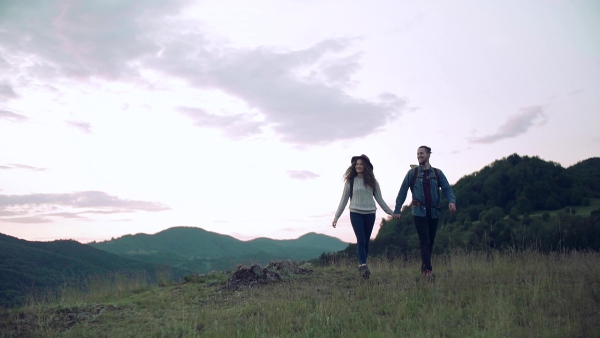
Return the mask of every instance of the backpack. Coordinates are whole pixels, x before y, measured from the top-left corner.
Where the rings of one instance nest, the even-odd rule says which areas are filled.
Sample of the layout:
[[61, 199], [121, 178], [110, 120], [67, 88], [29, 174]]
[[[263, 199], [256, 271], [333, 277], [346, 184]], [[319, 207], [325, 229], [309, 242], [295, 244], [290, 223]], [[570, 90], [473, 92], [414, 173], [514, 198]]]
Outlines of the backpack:
[[[411, 193], [413, 192], [413, 188], [415, 184], [418, 174], [418, 169], [419, 167], [418, 166], [414, 168], [413, 176], [410, 187]], [[438, 181], [438, 187], [441, 188], [440, 184], [439, 183], [440, 176], [439, 174], [439, 170], [436, 168], [430, 167], [434, 170], [431, 172], [435, 173], [435, 176]], [[431, 175], [430, 178], [431, 180]]]

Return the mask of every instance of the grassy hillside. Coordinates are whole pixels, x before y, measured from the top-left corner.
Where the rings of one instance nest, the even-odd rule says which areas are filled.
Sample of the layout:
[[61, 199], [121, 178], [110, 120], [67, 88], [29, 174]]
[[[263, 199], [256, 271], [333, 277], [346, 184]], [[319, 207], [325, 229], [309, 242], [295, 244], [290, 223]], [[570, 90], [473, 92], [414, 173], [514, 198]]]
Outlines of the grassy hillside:
[[194, 227], [174, 227], [152, 235], [143, 234], [129, 235], [109, 241], [88, 244], [93, 247], [126, 257], [149, 262], [166, 264], [187, 270], [192, 273], [204, 273], [214, 270], [220, 270], [231, 269], [240, 264], [260, 263], [265, 264], [272, 260], [290, 259], [298, 261], [307, 260], [318, 257], [324, 252], [335, 252], [343, 249], [348, 245], [336, 238], [320, 234], [310, 233], [293, 240], [275, 240], [267, 238], [259, 238], [248, 241], [241, 241], [229, 236], [207, 231], [203, 229]]
[[64, 297], [49, 303], [37, 302], [23, 308], [0, 312], [0, 331], [6, 337], [36, 336], [53, 337], [336, 337], [344, 336], [361, 337], [598, 337], [600, 333], [600, 257], [597, 252], [574, 252], [544, 255], [533, 252], [513, 252], [490, 254], [457, 252], [444, 256], [434, 256], [435, 281], [422, 279], [418, 272], [418, 260], [412, 257], [405, 261], [372, 260], [371, 264], [372, 276], [368, 281], [358, 277], [354, 260], [332, 260], [328, 266], [315, 267], [312, 274], [291, 278], [279, 283], [236, 291], [223, 288], [228, 275], [220, 272], [183, 285], [151, 286], [130, 285], [129, 289], [113, 286], [111, 281], [89, 293], [79, 293], [65, 290]]

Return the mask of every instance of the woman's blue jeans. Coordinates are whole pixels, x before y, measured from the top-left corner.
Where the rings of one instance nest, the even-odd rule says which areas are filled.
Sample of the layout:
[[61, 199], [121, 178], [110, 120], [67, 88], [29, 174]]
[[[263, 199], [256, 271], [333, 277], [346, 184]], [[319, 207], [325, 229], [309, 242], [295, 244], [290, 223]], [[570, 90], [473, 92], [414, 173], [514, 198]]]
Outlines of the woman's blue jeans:
[[350, 212], [350, 218], [353, 229], [357, 239], [357, 251], [358, 259], [360, 264], [366, 264], [369, 248], [369, 244], [371, 235], [374, 225], [376, 216], [375, 213], [367, 214], [363, 214], [352, 212]]

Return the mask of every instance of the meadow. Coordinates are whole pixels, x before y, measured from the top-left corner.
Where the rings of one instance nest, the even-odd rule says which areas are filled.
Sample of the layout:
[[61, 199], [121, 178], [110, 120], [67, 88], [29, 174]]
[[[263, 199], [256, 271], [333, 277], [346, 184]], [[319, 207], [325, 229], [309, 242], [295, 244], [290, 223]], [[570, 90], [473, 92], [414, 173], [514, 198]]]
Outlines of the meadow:
[[424, 279], [418, 272], [419, 260], [414, 257], [407, 260], [387, 260], [376, 258], [370, 260], [371, 278], [367, 280], [358, 277], [354, 260], [334, 259], [324, 266], [312, 266], [313, 272], [307, 275], [295, 275], [277, 283], [238, 290], [225, 289], [228, 272], [214, 272], [206, 275], [187, 278], [186, 283], [172, 284], [165, 279], [158, 285], [148, 285], [145, 278], [116, 277], [90, 280], [87, 290], [67, 288], [51, 296], [31, 296], [27, 307], [0, 310], [0, 337], [424, 337], [600, 337], [600, 254], [596, 252], [567, 252], [541, 254], [534, 251], [520, 252], [458, 252], [434, 256], [434, 279]]

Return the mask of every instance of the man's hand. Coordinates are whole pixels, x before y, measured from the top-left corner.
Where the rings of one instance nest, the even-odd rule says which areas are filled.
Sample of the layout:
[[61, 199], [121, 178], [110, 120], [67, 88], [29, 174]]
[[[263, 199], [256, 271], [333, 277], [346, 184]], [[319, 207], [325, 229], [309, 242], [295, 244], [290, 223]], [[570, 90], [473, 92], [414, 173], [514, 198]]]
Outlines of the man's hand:
[[333, 228], [336, 228], [337, 222], [338, 221], [333, 221], [332, 224]]
[[401, 214], [393, 214], [392, 217], [394, 219], [399, 219], [401, 218]]
[[449, 203], [449, 208], [450, 212], [455, 212], [456, 210], [456, 205], [453, 203]]

